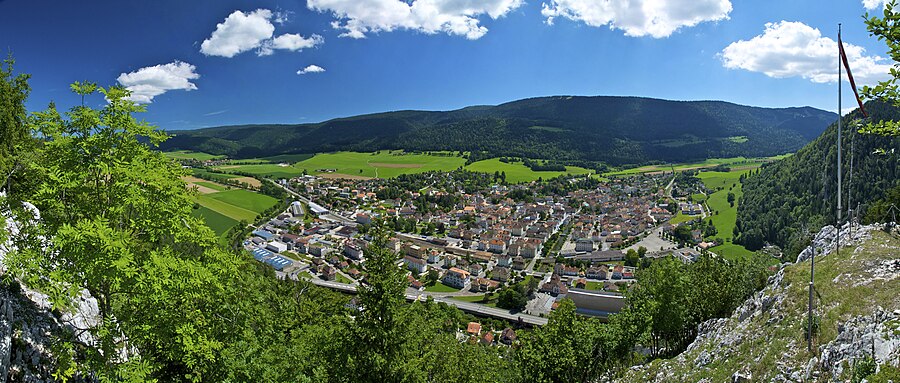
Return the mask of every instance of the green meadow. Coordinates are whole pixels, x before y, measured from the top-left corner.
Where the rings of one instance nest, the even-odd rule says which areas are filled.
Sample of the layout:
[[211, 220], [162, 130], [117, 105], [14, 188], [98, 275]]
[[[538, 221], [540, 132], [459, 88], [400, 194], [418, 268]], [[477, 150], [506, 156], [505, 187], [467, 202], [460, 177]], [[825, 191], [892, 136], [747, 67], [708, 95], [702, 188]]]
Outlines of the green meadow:
[[[706, 203], [713, 214], [710, 218], [719, 233], [715, 237], [721, 238], [727, 242], [710, 250], [728, 258], [736, 257], [751, 254], [751, 252], [736, 244], [731, 243], [736, 222], [736, 215], [738, 203], [743, 195], [742, 186], [739, 180], [740, 176], [749, 172], [751, 170], [737, 170], [728, 172], [701, 172], [697, 175], [704, 183], [708, 189], [715, 190], [719, 187], [723, 189], [712, 193], [707, 198]], [[729, 192], [735, 194], [735, 203], [733, 208], [726, 199]]]
[[725, 165], [737, 170], [748, 170], [757, 168], [765, 163], [772, 162], [789, 156], [789, 154], [769, 157], [755, 158], [736, 157], [728, 158], [718, 158], [708, 159], [704, 161], [688, 163], [651, 165], [627, 169], [604, 173], [604, 176], [618, 176], [658, 172], [670, 172], [674, 169], [676, 171], [710, 168], [720, 165]]
[[194, 211], [194, 215], [202, 218], [211, 229], [221, 236], [234, 226], [238, 225], [242, 219], [252, 223], [259, 214], [278, 203], [276, 199], [268, 196], [241, 189], [232, 189], [208, 194], [201, 194], [194, 197], [200, 208]]
[[201, 161], [219, 159], [223, 158], [226, 156], [219, 155], [215, 155], [202, 152], [197, 152], [184, 150], [175, 151], [163, 152], [165, 156], [175, 159], [193, 159]]
[[[309, 174], [330, 174], [363, 177], [391, 178], [403, 174], [418, 173], [430, 171], [448, 171], [456, 169], [466, 164], [464, 158], [453, 155], [441, 155], [413, 154], [400, 151], [381, 151], [372, 153], [349, 152], [321, 153], [313, 156], [307, 155], [288, 155], [269, 157], [265, 159], [281, 163], [260, 163], [232, 164], [216, 167], [215, 170], [223, 172], [238, 172], [277, 178], [284, 178], [295, 177], [303, 174], [304, 170]], [[290, 163], [292, 159], [299, 162]]]
[[470, 171], [493, 173], [498, 171], [505, 172], [507, 182], [516, 183], [535, 181], [539, 178], [546, 179], [554, 178], [566, 174], [586, 174], [591, 173], [591, 170], [579, 167], [567, 166], [565, 172], [561, 171], [534, 171], [524, 165], [520, 162], [505, 163], [496, 158], [474, 162], [464, 168]]

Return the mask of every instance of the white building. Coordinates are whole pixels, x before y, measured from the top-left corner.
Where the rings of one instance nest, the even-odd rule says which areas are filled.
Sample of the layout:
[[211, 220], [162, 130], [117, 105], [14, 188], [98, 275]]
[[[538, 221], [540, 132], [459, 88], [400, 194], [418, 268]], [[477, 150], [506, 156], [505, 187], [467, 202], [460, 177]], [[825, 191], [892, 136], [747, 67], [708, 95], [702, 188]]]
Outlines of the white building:
[[461, 289], [466, 289], [470, 282], [470, 272], [455, 267], [451, 267], [446, 273], [442, 281], [445, 285]]
[[266, 245], [266, 249], [276, 253], [279, 253], [287, 251], [288, 247], [288, 245], [284, 243], [278, 241], [274, 241], [272, 242], [271, 242]]

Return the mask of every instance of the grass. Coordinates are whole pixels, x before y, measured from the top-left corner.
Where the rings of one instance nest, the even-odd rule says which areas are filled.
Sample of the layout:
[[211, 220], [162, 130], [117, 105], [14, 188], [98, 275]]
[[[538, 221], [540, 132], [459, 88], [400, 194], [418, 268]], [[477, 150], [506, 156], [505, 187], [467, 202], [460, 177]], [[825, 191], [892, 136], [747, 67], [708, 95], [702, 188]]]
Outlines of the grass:
[[194, 196], [196, 200], [201, 206], [215, 211], [220, 214], [224, 215], [236, 221], [246, 220], [251, 222], [255, 220], [258, 215], [258, 212], [242, 208], [211, 197], [212, 196], [220, 193], [215, 193], [211, 194]]
[[192, 212], [193, 216], [201, 218], [217, 235], [221, 236], [233, 227], [239, 224], [239, 221], [222, 214], [205, 206], [201, 206], [200, 208], [196, 209]]
[[228, 189], [225, 186], [215, 183], [207, 181], [195, 181], [197, 182], [192, 182], [197, 185], [202, 186], [218, 191], [224, 191]]
[[[723, 189], [709, 195], [706, 202], [713, 214], [710, 218], [719, 233], [715, 236], [730, 241], [733, 237], [733, 231], [735, 226], [738, 203], [743, 194], [742, 190], [742, 186], [739, 180], [741, 175], [750, 171], [748, 170], [736, 170], [729, 172], [701, 172], [698, 176], [704, 183], [708, 189], [715, 189], [720, 187]], [[727, 196], [729, 192], [734, 194], [735, 198], [735, 202], [733, 207], [727, 200]], [[718, 214], [714, 213], [718, 210]]]
[[603, 282], [592, 281], [588, 281], [585, 287], [588, 290], [602, 290], [604, 286]]
[[[779, 362], [788, 367], [804, 367], [813, 355], [806, 351], [804, 331], [808, 298], [808, 282], [810, 278], [810, 265], [807, 261], [788, 266], [784, 269], [784, 279], [777, 289], [768, 288], [764, 294], [783, 293], [785, 298], [776, 304], [777, 309], [759, 314], [739, 323], [736, 318], [727, 318], [719, 334], [737, 334], [741, 340], [739, 345], [732, 346], [727, 353], [718, 348], [722, 338], [712, 337], [702, 341], [693, 349], [677, 359], [652, 361], [644, 371], [628, 371], [621, 382], [643, 382], [661, 372], [671, 381], [695, 382], [705, 378], [712, 382], [729, 381], [734, 372], [743, 368], [749, 369], [755, 381], [772, 381], [780, 372], [776, 366]], [[900, 308], [900, 300], [896, 299], [900, 291], [900, 277], [888, 280], [872, 278], [872, 266], [895, 258], [900, 251], [900, 238], [878, 231], [872, 231], [872, 238], [861, 245], [843, 248], [839, 255], [832, 253], [816, 259], [815, 285], [816, 289], [816, 312], [820, 319], [819, 333], [812, 344], [817, 355], [819, 346], [829, 343], [837, 337], [838, 327], [852, 318], [862, 315], [871, 315], [874, 307], [880, 307], [889, 313]], [[712, 362], [703, 368], [697, 368], [694, 362], [702, 351], [713, 354]], [[844, 369], [844, 376], [822, 376], [819, 381], [849, 381], [850, 369]]]
[[457, 292], [461, 290], [459, 289], [445, 285], [439, 281], [434, 284], [435, 285], [430, 286], [426, 286], [425, 291], [434, 292]]
[[213, 172], [203, 169], [194, 168], [192, 171], [193, 175], [199, 178], [204, 178], [205, 175], [207, 179], [208, 178], [213, 178], [218, 177], [228, 179], [239, 178], [242, 176], [229, 174]]
[[734, 143], [744, 143], [748, 141], [748, 137], [744, 136], [731, 136], [733, 137], [728, 137], [727, 140]]
[[184, 150], [179, 150], [177, 151], [162, 152], [164, 155], [170, 158], [179, 159], [193, 159], [201, 161], [220, 159], [226, 157], [222, 155], [215, 155], [201, 152], [197, 152]]
[[790, 155], [790, 154], [776, 156], [756, 158], [735, 157], [727, 158], [714, 158], [703, 161], [687, 163], [671, 164], [651, 165], [604, 173], [604, 176], [620, 176], [656, 172], [671, 172], [673, 168], [678, 171], [698, 169], [715, 167], [719, 165], [725, 165], [734, 168], [739, 168], [742, 170], [748, 170], [757, 168], [764, 163], [771, 162], [784, 158]]
[[441, 155], [413, 154], [400, 151], [381, 151], [372, 153], [348, 152], [325, 153], [313, 155], [286, 155], [263, 158], [270, 161], [283, 162], [298, 161], [288, 166], [281, 166], [272, 163], [260, 164], [227, 165], [215, 168], [220, 171], [231, 172], [238, 172], [277, 178], [288, 178], [302, 175], [304, 170], [309, 174], [324, 174], [323, 169], [335, 169], [335, 173], [357, 176], [370, 177], [391, 178], [403, 174], [418, 173], [430, 171], [448, 171], [456, 169], [464, 165], [465, 159], [455, 155]]
[[701, 216], [699, 215], [684, 215], [679, 211], [678, 211], [675, 216], [668, 221], [669, 224], [676, 225], [683, 222], [687, 222], [699, 217]]
[[485, 299], [485, 295], [483, 293], [482, 295], [464, 296], [455, 296], [451, 298], [453, 299], [466, 302], [478, 303], [482, 303]]
[[353, 284], [355, 282], [354, 281], [350, 279], [339, 273], [335, 273], [335, 281], [341, 283], [349, 284]]
[[[726, 243], [710, 248], [709, 250], [725, 258], [726, 259], [733, 260], [749, 256], [750, 256], [754, 253], [746, 249], [743, 246], [731, 243]], [[777, 263], [777, 259], [776, 261], [773, 257], [772, 259]]]
[[272, 207], [277, 203], [277, 199], [268, 196], [241, 189], [235, 189], [222, 192], [214, 193], [206, 195], [207, 197], [241, 208], [257, 213], [260, 213]]
[[591, 170], [579, 167], [567, 166], [565, 172], [559, 171], [534, 171], [524, 165], [520, 162], [506, 163], [502, 162], [497, 158], [485, 160], [476, 162], [466, 166], [466, 170], [473, 171], [491, 173], [495, 173], [496, 171], [505, 172], [507, 182], [514, 183], [529, 182], [537, 180], [538, 178], [547, 179], [554, 178], [566, 174], [586, 174], [591, 173]]

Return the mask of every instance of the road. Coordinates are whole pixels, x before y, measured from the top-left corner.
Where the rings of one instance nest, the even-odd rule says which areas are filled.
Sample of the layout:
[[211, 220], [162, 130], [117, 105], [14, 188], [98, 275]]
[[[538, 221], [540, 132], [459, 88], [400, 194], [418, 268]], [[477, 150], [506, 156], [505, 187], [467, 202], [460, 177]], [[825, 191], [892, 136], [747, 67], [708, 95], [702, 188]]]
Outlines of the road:
[[[448, 297], [435, 296], [426, 292], [406, 293], [405, 296], [407, 300], [413, 301], [425, 299], [430, 296], [437, 302], [442, 302], [446, 304], [454, 306], [464, 311], [478, 315], [504, 319], [511, 321], [521, 321], [530, 325], [542, 326], [547, 324], [548, 320], [547, 318], [521, 313], [513, 313], [508, 310], [490, 307], [481, 304], [456, 300]], [[309, 281], [315, 285], [353, 294], [357, 292], [356, 286], [334, 281], [327, 281], [316, 278], [310, 278]], [[297, 274], [295, 273], [290, 274], [292, 279], [297, 279]]]

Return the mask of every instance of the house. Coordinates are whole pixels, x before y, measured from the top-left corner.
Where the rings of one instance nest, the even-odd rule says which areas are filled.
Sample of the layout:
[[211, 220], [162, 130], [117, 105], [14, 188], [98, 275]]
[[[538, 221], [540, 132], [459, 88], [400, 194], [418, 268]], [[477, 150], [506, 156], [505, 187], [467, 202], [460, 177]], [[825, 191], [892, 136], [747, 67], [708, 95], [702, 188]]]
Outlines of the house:
[[346, 238], [350, 238], [352, 237], [358, 233], [358, 229], [354, 226], [351, 226], [347, 225], [349, 226], [344, 226], [335, 232], [336, 235], [341, 236]]
[[327, 256], [331, 251], [331, 249], [327, 247], [323, 244], [318, 242], [311, 244], [307, 247], [307, 250], [310, 254], [321, 257]]
[[471, 285], [471, 290], [478, 292], [484, 292], [491, 291], [499, 287], [499, 282], [480, 277], [475, 279], [475, 280]]
[[356, 218], [356, 222], [362, 224], [371, 224], [371, 217], [369, 214], [365, 213], [358, 213], [355, 218]]
[[585, 280], [584, 278], [580, 278], [575, 280], [574, 284], [576, 288], [582, 289], [586, 288], [587, 284], [586, 278]]
[[543, 284], [540, 289], [540, 292], [548, 293], [554, 296], [568, 293], [568, 287], [561, 280], [559, 274], [553, 274], [549, 282]]
[[512, 264], [512, 268], [515, 270], [524, 270], [526, 266], [524, 258], [520, 256], [516, 256], [518, 257], [513, 258]]
[[495, 238], [488, 241], [488, 251], [496, 253], [503, 253], [506, 249], [506, 244], [504, 241]]
[[476, 263], [472, 263], [474, 264], [469, 265], [468, 270], [471, 274], [473, 276], [481, 276], [483, 272], [484, 268], [481, 264]]
[[575, 276], [579, 274], [580, 270], [578, 267], [570, 266], [561, 263], [557, 263], [554, 268], [554, 272], [555, 274], [571, 276]]
[[408, 269], [413, 272], [420, 274], [425, 272], [427, 264], [425, 260], [406, 255], [403, 259], [403, 261]]
[[488, 331], [481, 336], [480, 341], [482, 344], [489, 345], [493, 344], [494, 339], [494, 335], [492, 332]]
[[326, 280], [327, 281], [334, 281], [336, 277], [336, 271], [333, 267], [329, 266], [325, 266], [323, 270], [321, 275], [322, 279]]
[[509, 267], [511, 264], [512, 258], [513, 257], [507, 254], [502, 255], [498, 256], [497, 261], [497, 266], [505, 267]]
[[470, 274], [469, 272], [455, 267], [451, 267], [445, 274], [442, 282], [446, 285], [457, 288], [462, 289], [466, 288], [470, 282]]
[[469, 322], [467, 326], [467, 333], [470, 335], [479, 335], [481, 331], [482, 327], [480, 323], [476, 322]]
[[457, 256], [453, 255], [446, 255], [448, 256], [444, 257], [443, 263], [445, 267], [453, 267], [457, 265], [457, 260], [458, 260]]
[[502, 282], [507, 282], [510, 278], [511, 272], [509, 268], [505, 267], [498, 266], [493, 268], [492, 275], [492, 279]]
[[343, 253], [348, 257], [355, 260], [359, 260], [362, 258], [363, 254], [362, 246], [361, 246], [355, 241], [349, 240], [344, 242]]
[[605, 266], [600, 266], [598, 267], [589, 267], [586, 271], [586, 276], [587, 278], [604, 280], [608, 278], [608, 268]]
[[622, 279], [624, 270], [624, 266], [618, 265], [613, 268], [612, 279]]
[[427, 258], [428, 263], [440, 263], [442, 259], [442, 253], [441, 253], [437, 251], [431, 251], [430, 253], [429, 251], [428, 260]]
[[413, 288], [417, 290], [421, 290], [424, 286], [424, 284], [420, 281], [416, 279], [413, 276], [409, 275], [407, 277], [409, 287]]
[[536, 239], [528, 241], [524, 244], [520, 246], [519, 255], [528, 258], [533, 258], [537, 256], [540, 250], [540, 240]]
[[500, 338], [500, 342], [506, 345], [510, 345], [515, 342], [517, 337], [515, 332], [513, 329], [509, 328], [505, 328], [502, 332]]

